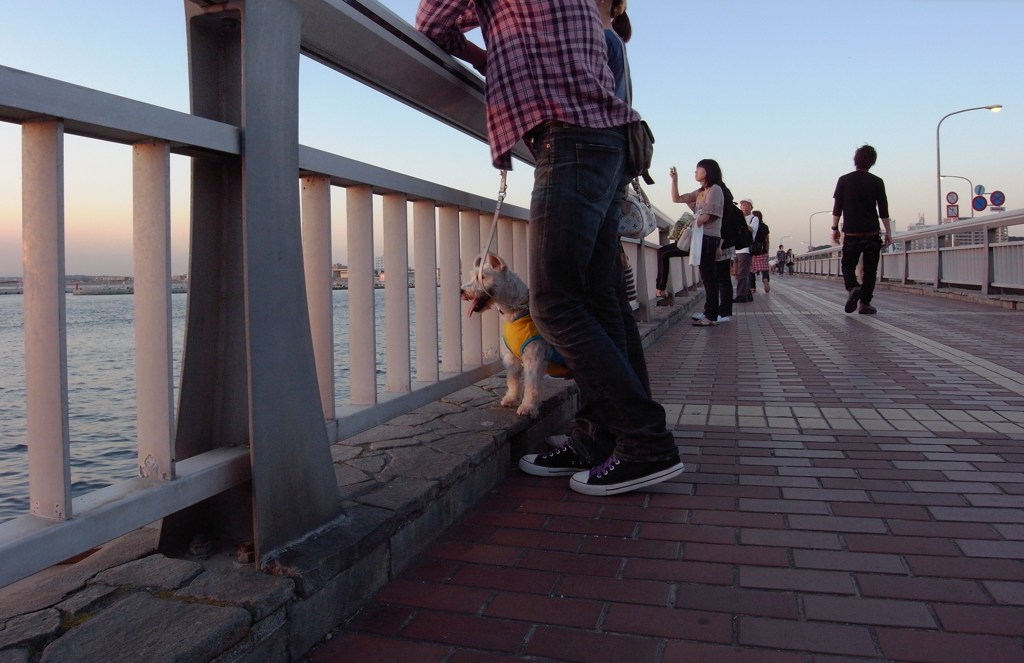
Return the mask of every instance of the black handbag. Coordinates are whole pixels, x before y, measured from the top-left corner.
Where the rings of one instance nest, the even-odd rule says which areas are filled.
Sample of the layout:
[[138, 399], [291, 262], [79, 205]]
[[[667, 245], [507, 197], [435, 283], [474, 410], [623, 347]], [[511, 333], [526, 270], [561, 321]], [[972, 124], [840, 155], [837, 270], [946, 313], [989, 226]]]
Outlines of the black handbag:
[[654, 136], [645, 120], [639, 120], [626, 125], [627, 132], [627, 144], [626, 175], [630, 180], [642, 177], [645, 183], [654, 185], [654, 181], [648, 172], [652, 162]]

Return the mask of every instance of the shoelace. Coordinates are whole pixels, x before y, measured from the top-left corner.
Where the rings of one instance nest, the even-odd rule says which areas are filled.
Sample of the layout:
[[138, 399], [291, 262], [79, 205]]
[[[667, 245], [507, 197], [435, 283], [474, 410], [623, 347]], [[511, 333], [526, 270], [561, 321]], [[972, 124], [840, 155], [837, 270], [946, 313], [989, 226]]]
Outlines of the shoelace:
[[602, 478], [607, 475], [617, 466], [621, 463], [620, 459], [612, 455], [598, 467], [594, 469], [593, 474], [594, 478]]

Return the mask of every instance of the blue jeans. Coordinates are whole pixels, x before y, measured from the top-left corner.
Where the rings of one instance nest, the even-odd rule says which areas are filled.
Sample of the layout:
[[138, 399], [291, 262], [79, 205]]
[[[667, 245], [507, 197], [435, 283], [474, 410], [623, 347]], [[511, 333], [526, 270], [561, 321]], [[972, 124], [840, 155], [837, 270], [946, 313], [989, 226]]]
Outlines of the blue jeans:
[[[546, 126], [532, 137], [537, 162], [531, 202], [530, 269], [531, 312], [543, 336], [562, 354], [572, 372], [589, 416], [615, 440], [615, 454], [624, 461], [659, 461], [677, 459], [678, 453], [672, 434], [666, 428], [664, 408], [652, 399], [629, 360], [626, 325], [621, 304], [622, 272], [618, 234], [618, 201], [625, 183], [624, 168], [625, 132], [621, 129], [593, 129], [563, 125]], [[570, 442], [577, 454], [596, 465], [608, 454], [574, 436]]]

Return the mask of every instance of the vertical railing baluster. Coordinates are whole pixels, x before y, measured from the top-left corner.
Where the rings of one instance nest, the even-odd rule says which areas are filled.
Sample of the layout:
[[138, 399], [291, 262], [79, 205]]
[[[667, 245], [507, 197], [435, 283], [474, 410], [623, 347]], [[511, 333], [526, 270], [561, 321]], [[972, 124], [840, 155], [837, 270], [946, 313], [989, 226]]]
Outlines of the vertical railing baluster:
[[441, 332], [440, 355], [441, 369], [443, 373], [453, 374], [462, 373], [462, 304], [460, 296], [461, 275], [460, 264], [460, 216], [458, 208], [452, 205], [439, 207], [438, 217], [439, 244], [438, 248], [440, 303], [440, 326]]
[[[474, 266], [474, 261], [480, 253], [482, 246], [480, 238], [480, 212], [476, 210], [465, 209], [460, 211], [460, 223], [461, 271], [463, 282], [468, 282], [472, 277]], [[462, 354], [463, 368], [479, 366], [483, 363], [482, 354], [482, 316], [474, 315], [463, 320], [462, 332]]]
[[409, 269], [408, 252], [408, 208], [405, 194], [391, 194], [383, 195], [383, 229], [385, 284], [385, 337], [386, 359], [386, 391], [401, 393], [407, 392], [411, 389], [410, 325], [408, 273]]
[[305, 282], [311, 331], [321, 403], [325, 420], [335, 419], [334, 345], [332, 274], [331, 188], [330, 177], [309, 175], [301, 178], [302, 245]]
[[512, 252], [513, 256], [512, 261], [513, 267], [517, 274], [529, 285], [529, 252], [528, 248], [529, 238], [529, 223], [520, 221], [513, 224]]
[[[499, 359], [498, 344], [500, 336], [500, 321], [497, 307], [493, 307], [482, 315], [481, 324], [481, 350], [483, 362], [490, 362]], [[494, 218], [494, 214], [481, 214], [479, 226], [480, 238], [480, 246], [484, 248], [490, 235], [492, 223], [498, 223], [500, 229], [500, 222]], [[501, 256], [503, 250], [498, 231], [495, 231], [493, 243], [488, 251], [494, 255]]]
[[30, 513], [51, 520], [66, 520], [72, 517], [70, 481], [65, 293], [64, 210], [64, 129], [62, 121], [26, 121], [22, 129], [23, 229], [23, 266], [26, 406]]
[[439, 377], [438, 362], [438, 324], [437, 259], [437, 236], [435, 220], [435, 207], [433, 201], [416, 201], [413, 205], [413, 226], [415, 278], [415, 299], [416, 321], [415, 325], [416, 345], [416, 378], [417, 382], [436, 383]]
[[367, 186], [354, 186], [346, 189], [349, 278], [349, 354], [351, 403], [357, 405], [369, 405], [377, 402], [374, 286], [372, 190]]
[[170, 151], [167, 142], [136, 144], [133, 148], [133, 242], [135, 354], [139, 477], [167, 481], [175, 479], [174, 448], [173, 360], [171, 311], [170, 192]]

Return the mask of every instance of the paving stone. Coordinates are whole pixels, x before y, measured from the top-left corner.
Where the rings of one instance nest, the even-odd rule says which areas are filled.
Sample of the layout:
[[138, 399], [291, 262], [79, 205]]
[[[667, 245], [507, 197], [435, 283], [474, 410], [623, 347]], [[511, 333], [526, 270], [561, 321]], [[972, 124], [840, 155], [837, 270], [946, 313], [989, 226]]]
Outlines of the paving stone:
[[53, 608], [36, 612], [20, 615], [7, 620], [0, 629], [0, 649], [19, 647], [39, 647], [59, 631], [61, 624], [61, 617], [59, 611]]
[[249, 611], [254, 622], [262, 619], [287, 604], [294, 597], [295, 583], [291, 579], [255, 572], [250, 567], [231, 564], [201, 574], [185, 587], [175, 592], [175, 596], [192, 599], [197, 599], [201, 602], [219, 605], [228, 604], [244, 608]]
[[145, 593], [134, 593], [94, 617], [73, 628], [46, 647], [41, 658], [42, 663], [68, 663], [104, 661], [117, 661], [121, 663], [148, 663], [155, 660], [208, 661], [246, 636], [251, 623], [250, 615], [243, 608], [214, 606], [188, 602], [160, 599]]
[[139, 588], [162, 590], [174, 590], [189, 582], [204, 570], [200, 563], [186, 560], [172, 559], [160, 554], [156, 554], [118, 566], [97, 575], [93, 582], [114, 586], [124, 586], [129, 585]]

